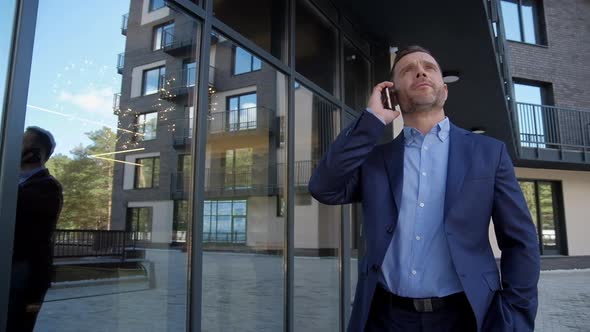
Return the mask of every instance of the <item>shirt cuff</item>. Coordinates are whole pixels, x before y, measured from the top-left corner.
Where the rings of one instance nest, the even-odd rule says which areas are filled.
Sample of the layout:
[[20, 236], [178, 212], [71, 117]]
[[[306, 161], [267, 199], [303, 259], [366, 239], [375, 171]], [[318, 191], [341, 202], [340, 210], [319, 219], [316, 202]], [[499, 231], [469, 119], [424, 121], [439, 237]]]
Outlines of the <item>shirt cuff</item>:
[[385, 125], [386, 125], [385, 121], [371, 110], [371, 109], [367, 107], [366, 110], [368, 112], [377, 118]]

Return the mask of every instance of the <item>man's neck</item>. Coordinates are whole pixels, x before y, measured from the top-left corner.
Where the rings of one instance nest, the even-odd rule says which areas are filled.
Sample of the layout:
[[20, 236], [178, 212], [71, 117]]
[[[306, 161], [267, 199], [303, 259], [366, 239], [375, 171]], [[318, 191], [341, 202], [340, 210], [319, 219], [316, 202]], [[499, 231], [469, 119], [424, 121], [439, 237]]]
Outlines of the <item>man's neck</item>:
[[418, 111], [408, 114], [403, 114], [403, 120], [405, 126], [414, 128], [420, 131], [424, 136], [435, 126], [440, 122], [445, 119], [445, 113], [443, 108], [436, 110]]

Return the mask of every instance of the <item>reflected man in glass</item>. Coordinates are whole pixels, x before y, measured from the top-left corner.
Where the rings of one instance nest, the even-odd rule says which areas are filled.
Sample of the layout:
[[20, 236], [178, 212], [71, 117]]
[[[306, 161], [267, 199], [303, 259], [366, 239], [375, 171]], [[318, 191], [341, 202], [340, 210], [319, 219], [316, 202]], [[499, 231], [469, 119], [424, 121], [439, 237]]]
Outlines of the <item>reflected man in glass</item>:
[[53, 259], [52, 254], [52, 235], [55, 229], [63, 203], [63, 196], [61, 184], [50, 174], [45, 165], [55, 149], [55, 142], [51, 133], [39, 127], [28, 127], [23, 136], [17, 207], [16, 216], [8, 318], [7, 331], [33, 331], [36, 319], [51, 281]]

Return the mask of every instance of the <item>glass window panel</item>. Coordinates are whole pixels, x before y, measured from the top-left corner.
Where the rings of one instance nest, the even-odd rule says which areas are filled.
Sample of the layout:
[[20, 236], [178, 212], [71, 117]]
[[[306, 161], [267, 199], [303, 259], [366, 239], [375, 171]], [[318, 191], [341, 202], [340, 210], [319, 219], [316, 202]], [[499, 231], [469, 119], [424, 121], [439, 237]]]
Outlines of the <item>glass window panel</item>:
[[[297, 195], [294, 210], [294, 246], [295, 254], [294, 281], [295, 285], [294, 298], [295, 331], [339, 331], [339, 244], [341, 216], [341, 207], [324, 205], [312, 198], [307, 187], [311, 173], [332, 142], [340, 131], [340, 110], [302, 85], [295, 92], [295, 177]], [[308, 256], [322, 258], [311, 261]]]
[[142, 94], [145, 95], [153, 94], [159, 91], [160, 85], [161, 75], [165, 74], [165, 67], [161, 67], [148, 70], [144, 71], [143, 84], [143, 90]]
[[557, 250], [557, 232], [555, 219], [556, 217], [554, 194], [552, 182], [539, 182], [538, 186], [539, 190], [539, 201], [540, 205], [542, 241], [544, 252], [545, 254], [547, 250]]
[[245, 73], [249, 72], [253, 70], [252, 65], [252, 60], [253, 56], [249, 53], [240, 47], [236, 47], [235, 52], [235, 57], [234, 74], [236, 75]]
[[262, 65], [262, 62], [257, 57], [253, 57], [252, 62], [252, 70], [260, 70]]
[[162, 8], [165, 6], [165, 0], [149, 0], [149, 10], [152, 11]]
[[231, 216], [232, 206], [232, 202], [230, 201], [220, 201], [219, 203], [218, 201], [217, 211], [217, 215], [222, 215]]
[[[15, 19], [16, 1], [14, 0], [3, 1], [2, 9], [0, 12], [0, 106], [0, 128], [2, 124], [5, 103], [4, 100], [6, 93], [6, 84], [9, 72], [9, 63], [12, 47], [11, 48]], [[0, 135], [3, 130], [0, 129]]]
[[233, 215], [235, 216], [239, 216], [246, 215], [246, 201], [235, 201], [233, 207]]
[[[217, 202], [219, 208], [215, 214], [218, 221], [217, 229], [218, 233], [208, 239], [204, 233], [203, 274], [203, 319], [201, 329], [205, 331], [283, 331], [283, 316], [284, 291], [283, 256], [285, 218], [276, 214], [276, 201], [283, 197], [284, 188], [281, 184], [286, 151], [277, 140], [271, 139], [283, 129], [277, 120], [286, 114], [287, 94], [287, 78], [267, 63], [260, 65], [260, 72], [238, 76], [233, 75], [234, 61], [233, 51], [241, 48], [219, 33], [213, 39], [210, 64], [215, 64], [217, 74], [214, 91], [210, 95], [211, 108], [206, 147], [206, 180], [205, 196], [208, 201]], [[247, 111], [239, 111], [246, 107], [258, 108], [257, 117]], [[232, 10], [247, 6], [234, 0]], [[266, 10], [248, 2], [251, 11]], [[256, 68], [256, 64], [251, 58], [247, 65]], [[255, 25], [259, 22], [250, 20], [247, 24]], [[256, 130], [239, 130], [255, 126]], [[241, 20], [245, 12], [240, 12]], [[220, 13], [215, 7], [216, 16]]]
[[307, 0], [297, 0], [296, 15], [296, 36], [295, 65], [296, 71], [300, 73], [327, 91], [337, 95], [338, 87], [336, 83], [338, 79], [337, 76], [338, 61], [337, 56], [337, 44], [338, 36], [337, 31], [327, 19]]
[[345, 103], [354, 109], [359, 111], [365, 109], [371, 87], [370, 76], [370, 63], [362, 56], [360, 51], [346, 38], [344, 40], [344, 79], [343, 79], [345, 91]]
[[[165, 66], [181, 72], [183, 63], [195, 62], [195, 51], [199, 49], [200, 23], [175, 25], [175, 32], [183, 31], [182, 36], [191, 36], [189, 47], [153, 52], [154, 31], [165, 20], [184, 22], [192, 20], [170, 9], [147, 14], [150, 1], [49, 2], [40, 0], [37, 18], [25, 126], [41, 126], [54, 134], [57, 145], [54, 154], [47, 164], [49, 171], [62, 183], [64, 203], [53, 235], [68, 239], [69, 243], [44, 243], [44, 250], [52, 247], [60, 262], [52, 281], [57, 287], [48, 288], [35, 329], [39, 331], [93, 331], [97, 329], [116, 332], [131, 331], [183, 331], [187, 329], [188, 269], [189, 253], [180, 249], [172, 241], [183, 241], [190, 246], [192, 238], [186, 235], [187, 221], [192, 219], [184, 202], [175, 208], [173, 202], [188, 200], [190, 178], [176, 178], [178, 155], [187, 154], [192, 141], [185, 135], [182, 140], [170, 139], [178, 123], [176, 119], [187, 119], [185, 107], [199, 104], [194, 96], [162, 96], [160, 78], [165, 72]], [[117, 55], [125, 51], [125, 71], [117, 72]], [[121, 34], [121, 15], [128, 13], [126, 35]], [[93, 261], [93, 267], [78, 266], [72, 269], [79, 261]], [[149, 141], [133, 138], [141, 132]], [[154, 8], [163, 6], [165, 1], [158, 1]], [[0, 16], [4, 19], [4, 0]], [[114, 94], [118, 103], [112, 105]], [[0, 28], [6, 22], [0, 18]], [[29, 237], [27, 246], [33, 245]]]
[[539, 85], [526, 84], [520, 83], [514, 83], [515, 99], [517, 103], [519, 122], [521, 137], [521, 145], [529, 147], [545, 147], [544, 143], [546, 139], [545, 134], [544, 113], [542, 107], [537, 105], [543, 105], [543, 87]]
[[502, 0], [501, 3], [502, 18], [506, 37], [506, 39], [511, 40], [518, 41], [522, 41], [519, 16], [518, 9], [518, 0]]
[[186, 64], [185, 68], [186, 72], [185, 74], [186, 80], [186, 84], [189, 88], [190, 87], [194, 86], [196, 82], [196, 62], [191, 62], [193, 63]]
[[279, 59], [287, 60], [286, 25], [286, 13], [288, 1], [284, 0], [255, 0], [246, 2], [237, 0], [213, 0], [213, 12], [216, 17], [231, 27], [239, 33], [255, 43], [263, 49]]
[[536, 6], [536, 1], [532, 0], [523, 0], [521, 9], [522, 13], [522, 18], [524, 33], [524, 41], [528, 43], [537, 44], [539, 41], [538, 36], [539, 26], [539, 22], [538, 17], [539, 13]]
[[526, 181], [519, 181], [520, 186], [526, 201], [528, 207], [531, 214], [532, 219], [536, 228], [538, 224], [537, 215], [537, 201], [534, 182]]

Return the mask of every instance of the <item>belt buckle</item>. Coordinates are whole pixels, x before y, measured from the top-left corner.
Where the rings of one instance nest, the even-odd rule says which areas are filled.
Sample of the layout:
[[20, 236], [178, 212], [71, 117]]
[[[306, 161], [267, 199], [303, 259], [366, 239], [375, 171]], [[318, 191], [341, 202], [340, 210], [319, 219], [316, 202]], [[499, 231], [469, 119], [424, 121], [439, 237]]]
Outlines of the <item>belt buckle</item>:
[[414, 299], [413, 302], [414, 307], [416, 311], [421, 312], [433, 312], [433, 308], [432, 301], [429, 297], [425, 299]]

